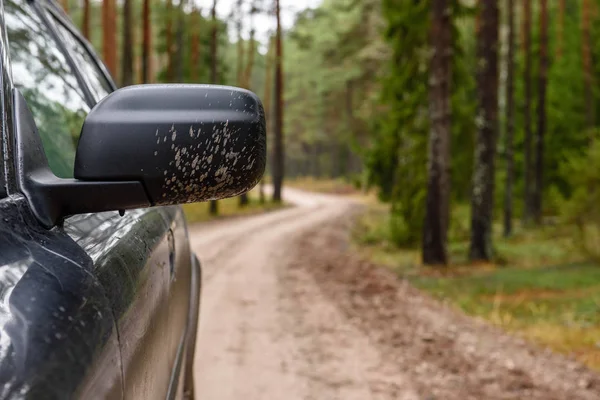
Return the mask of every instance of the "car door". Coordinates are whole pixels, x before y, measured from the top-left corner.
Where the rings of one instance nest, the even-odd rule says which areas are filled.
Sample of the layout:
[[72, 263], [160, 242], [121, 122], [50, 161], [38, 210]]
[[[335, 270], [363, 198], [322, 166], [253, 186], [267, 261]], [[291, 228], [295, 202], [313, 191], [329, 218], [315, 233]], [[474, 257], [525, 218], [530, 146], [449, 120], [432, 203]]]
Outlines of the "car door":
[[1, 120], [3, 143], [4, 196], [0, 196], [0, 335], [0, 398], [64, 399], [69, 398], [122, 398], [123, 388], [120, 349], [117, 330], [109, 298], [101, 284], [90, 256], [59, 226], [49, 229], [43, 228], [33, 214], [28, 202], [20, 193], [14, 173], [15, 154], [10, 141], [15, 125], [12, 98], [14, 83], [30, 100], [30, 107], [36, 111], [37, 121], [47, 145], [47, 152], [58, 174], [67, 173], [73, 142], [72, 129], [89, 109], [85, 94], [70, 70], [70, 65], [40, 17], [29, 2], [18, 0], [5, 0], [0, 21], [3, 31], [0, 41], [0, 75], [2, 83]]
[[[190, 302], [192, 261], [184, 218], [180, 207], [159, 207], [127, 211], [123, 216], [118, 212], [110, 212], [79, 215], [67, 218], [57, 228], [68, 235], [91, 261], [91, 273], [100, 284], [104, 295], [109, 302], [119, 346], [120, 362], [112, 366], [120, 369], [123, 381], [123, 397], [129, 399], [161, 399], [176, 394], [182, 361]], [[24, 96], [32, 112], [52, 170], [57, 176], [68, 178], [72, 176], [74, 154], [83, 119], [93, 105], [114, 88], [110, 79], [82, 39], [54, 5], [38, 2], [33, 4], [20, 0], [8, 0], [7, 20], [11, 18], [8, 13], [13, 12], [39, 19], [45, 32], [30, 35], [21, 27], [8, 35], [17, 46], [21, 41], [23, 49], [11, 51], [14, 84]], [[48, 43], [37, 45], [35, 57], [26, 56], [26, 52], [40, 37], [52, 42], [66, 62], [61, 64], [42, 56], [48, 49]], [[54, 78], [39, 79], [59, 69], [61, 82]], [[44, 60], [34, 67], [36, 57]]]

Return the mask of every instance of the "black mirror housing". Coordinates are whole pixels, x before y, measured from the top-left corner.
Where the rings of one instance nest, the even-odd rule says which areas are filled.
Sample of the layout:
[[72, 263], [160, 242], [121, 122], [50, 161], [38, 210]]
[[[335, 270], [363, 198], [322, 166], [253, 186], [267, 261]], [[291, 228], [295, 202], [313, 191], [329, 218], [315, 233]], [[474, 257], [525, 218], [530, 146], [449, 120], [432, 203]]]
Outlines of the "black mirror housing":
[[206, 85], [138, 85], [117, 90], [98, 103], [89, 113], [84, 123], [78, 145], [75, 162], [74, 179], [60, 179], [51, 172], [32, 116], [22, 95], [14, 88], [15, 158], [20, 190], [27, 197], [35, 215], [45, 227], [54, 226], [61, 217], [74, 214], [203, 201], [231, 197], [246, 192], [256, 185], [264, 172], [266, 161], [266, 133], [263, 107], [257, 96], [246, 90], [230, 87]]
[[151, 205], [167, 205], [212, 200], [235, 196], [248, 191], [258, 183], [264, 171], [266, 162], [266, 133], [263, 107], [257, 96], [247, 90], [231, 87], [207, 85], [138, 85], [117, 90], [96, 105], [85, 120], [76, 153], [74, 178], [84, 181], [139, 181], [144, 185]]

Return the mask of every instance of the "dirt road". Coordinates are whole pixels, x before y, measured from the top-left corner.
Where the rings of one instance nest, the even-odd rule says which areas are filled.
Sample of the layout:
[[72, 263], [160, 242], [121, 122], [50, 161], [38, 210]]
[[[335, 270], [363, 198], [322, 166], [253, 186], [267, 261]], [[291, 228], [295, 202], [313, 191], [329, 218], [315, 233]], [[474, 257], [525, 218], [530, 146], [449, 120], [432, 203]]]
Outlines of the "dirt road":
[[296, 207], [254, 217], [209, 223], [191, 228], [192, 244], [203, 264], [203, 288], [195, 367], [196, 393], [198, 399], [364, 400], [369, 399], [600, 399], [600, 378], [576, 362], [530, 345], [483, 323], [467, 317], [419, 292], [389, 273], [356, 258], [348, 249], [347, 226], [357, 206], [347, 199], [288, 190], [285, 195]]

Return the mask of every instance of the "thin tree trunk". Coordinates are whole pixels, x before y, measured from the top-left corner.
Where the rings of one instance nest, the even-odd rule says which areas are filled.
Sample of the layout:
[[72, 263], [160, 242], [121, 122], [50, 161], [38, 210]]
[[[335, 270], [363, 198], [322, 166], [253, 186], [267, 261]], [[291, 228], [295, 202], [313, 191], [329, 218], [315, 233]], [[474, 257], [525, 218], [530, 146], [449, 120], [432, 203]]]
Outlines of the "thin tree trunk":
[[559, 15], [558, 13], [559, 20], [557, 32], [557, 47], [556, 52], [557, 58], [561, 58], [563, 54], [564, 50], [564, 40], [565, 22], [566, 0], [559, 0]]
[[[237, 8], [237, 19], [236, 23], [237, 35], [237, 57], [236, 78], [236, 82], [237, 86], [246, 88], [244, 64], [244, 43], [242, 39], [242, 28], [243, 12], [242, 8], [243, 4], [243, 0], [237, 0], [236, 6]], [[238, 197], [239, 201], [239, 206], [244, 207], [249, 204], [248, 196], [245, 192]]]
[[582, 54], [584, 73], [584, 81], [586, 120], [586, 128], [592, 128], [595, 124], [593, 88], [594, 82], [593, 76], [591, 46], [591, 16], [592, 10], [590, 0], [583, 0], [582, 17]]
[[532, 91], [532, 63], [531, 40], [531, 28], [532, 8], [531, 1], [523, 1], [523, 48], [525, 61], [524, 74], [523, 78], [524, 82], [525, 95], [524, 104], [524, 129], [525, 133], [524, 142], [524, 208], [523, 221], [526, 225], [531, 222], [533, 210], [532, 192], [533, 186], [532, 147], [532, 122], [531, 113]]
[[60, 0], [62, 7], [67, 15], [68, 13], [69, 15], [69, 0]]
[[102, 20], [103, 42], [103, 58], [110, 73], [115, 77], [117, 73], [117, 55], [116, 32], [116, 25], [115, 21], [116, 15], [115, 4], [115, 0], [103, 0], [102, 9]]
[[283, 82], [282, 59], [283, 55], [282, 42], [282, 36], [280, 10], [280, 0], [275, 0], [277, 28], [276, 35], [275, 62], [275, 105], [274, 120], [275, 124], [274, 145], [274, 150], [272, 166], [273, 190], [273, 202], [281, 202], [282, 198], [282, 188], [284, 173], [284, 145], [283, 122]]
[[87, 40], [90, 40], [90, 0], [83, 0], [83, 5], [82, 26], [82, 33]]
[[[255, 32], [254, 27], [254, 22], [253, 18], [256, 11], [256, 7], [255, 1], [251, 4], [250, 19], [250, 34], [249, 38], [247, 62], [245, 68], [243, 72], [243, 87], [247, 89], [251, 89], [251, 80], [254, 62], [255, 45], [254, 40], [254, 36]], [[243, 193], [239, 198], [239, 203], [240, 207], [248, 206], [249, 202], [248, 193]]]
[[242, 28], [243, 12], [242, 8], [243, 4], [243, 0], [237, 0], [236, 6], [237, 10], [237, 19], [236, 23], [237, 37], [237, 55], [236, 78], [237, 86], [241, 86], [243, 84], [244, 62], [244, 44], [242, 38]]
[[512, 191], [514, 175], [513, 143], [514, 127], [514, 58], [515, 36], [515, 19], [514, 0], [507, 0], [508, 24], [508, 46], [507, 69], [506, 92], [507, 101], [506, 106], [506, 141], [505, 145], [506, 167], [506, 174], [504, 204], [504, 236], [507, 237], [511, 235], [512, 231]]
[[217, 21], [216, 14], [217, 0], [213, 0], [213, 5], [211, 11], [211, 60], [211, 82], [216, 85], [218, 80], [217, 61], [218, 46], [217, 39]]
[[177, 13], [177, 17], [175, 57], [175, 68], [176, 78], [177, 82], [183, 82], [185, 77], [184, 76], [184, 59], [183, 61], [184, 44], [185, 13], [184, 9], [185, 5], [185, 0], [179, 0], [178, 8]]
[[[269, 36], [269, 45], [268, 50], [266, 55], [265, 66], [265, 80], [263, 101], [263, 105], [265, 113], [265, 117], [267, 126], [267, 132], [271, 131], [270, 130], [272, 120], [271, 115], [271, 107], [272, 85], [273, 50], [274, 38]], [[264, 179], [265, 178], [261, 179], [259, 188], [260, 202], [263, 203], [265, 202], [264, 186]]]
[[[211, 83], [217, 84], [218, 80], [217, 59], [218, 52], [217, 33], [218, 28], [216, 14], [217, 0], [213, 0], [213, 4], [211, 12], [211, 40], [210, 44], [211, 52]], [[215, 200], [211, 200], [209, 208], [209, 213], [214, 216], [218, 214], [218, 202]]]
[[246, 67], [244, 73], [243, 80], [243, 84], [246, 89], [251, 89], [251, 81], [254, 62], [255, 51], [254, 34], [254, 30], [255, 29], [251, 28], [248, 49], [248, 55]]
[[165, 35], [166, 39], [167, 61], [167, 72], [166, 76], [167, 82], [174, 82], [174, 46], [172, 25], [173, 11], [173, 0], [167, 0], [166, 9], [166, 30]]
[[194, 3], [192, 3], [192, 26], [190, 27], [191, 31], [191, 43], [190, 56], [191, 66], [190, 64], [191, 72], [191, 78], [194, 83], [199, 82], [200, 58], [200, 11], [195, 9]]
[[151, 59], [152, 55], [152, 33], [150, 21], [151, 15], [150, 0], [143, 0], [142, 19], [143, 32], [142, 57], [142, 83], [148, 83], [152, 81], [152, 63]]
[[540, 12], [540, 34], [539, 75], [538, 92], [537, 123], [537, 130], [535, 140], [536, 153], [535, 156], [535, 170], [534, 193], [533, 197], [534, 203], [534, 208], [533, 212], [535, 223], [540, 225], [542, 217], [543, 170], [544, 148], [544, 139], [546, 126], [546, 92], [548, 68], [548, 17], [547, 0], [540, 0], [541, 7]]
[[470, 257], [471, 261], [491, 261], [493, 251], [492, 240], [495, 158], [498, 123], [498, 37], [499, 15], [497, 0], [479, 0], [479, 6], [480, 20], [477, 35], [477, 60], [478, 106], [479, 126], [475, 148], [475, 165], [473, 178], [471, 228]]
[[133, 84], [133, 54], [132, 19], [131, 0], [124, 0], [123, 7], [123, 33], [121, 73], [121, 86], [128, 86]]
[[429, 112], [431, 124], [429, 136], [427, 193], [422, 248], [423, 263], [427, 265], [447, 265], [447, 234], [449, 215], [449, 202], [450, 180], [449, 166], [450, 160], [451, 101], [452, 69], [452, 30], [451, 15], [447, 11], [451, 6], [449, 0], [432, 0], [430, 19], [430, 41], [432, 53], [430, 64], [429, 95]]

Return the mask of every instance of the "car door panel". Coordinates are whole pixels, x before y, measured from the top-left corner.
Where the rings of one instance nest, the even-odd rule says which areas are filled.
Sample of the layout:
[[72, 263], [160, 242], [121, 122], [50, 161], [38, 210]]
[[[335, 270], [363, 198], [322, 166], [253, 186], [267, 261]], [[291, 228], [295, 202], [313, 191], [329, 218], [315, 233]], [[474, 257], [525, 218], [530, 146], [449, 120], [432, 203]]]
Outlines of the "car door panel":
[[109, 300], [93, 271], [93, 261], [61, 228], [47, 230], [40, 227], [30, 211], [24, 197], [16, 196], [0, 200], [0, 321], [0, 398], [26, 398], [55, 399], [78, 398], [122, 398], [122, 386], [119, 345]]
[[131, 210], [121, 216], [116, 212], [70, 217], [65, 223], [66, 230], [94, 261], [96, 273], [111, 301], [120, 339], [126, 399], [163, 399], [168, 390], [180, 340], [185, 329], [190, 291], [189, 249], [183, 216], [179, 207], [161, 207], [150, 209]]

